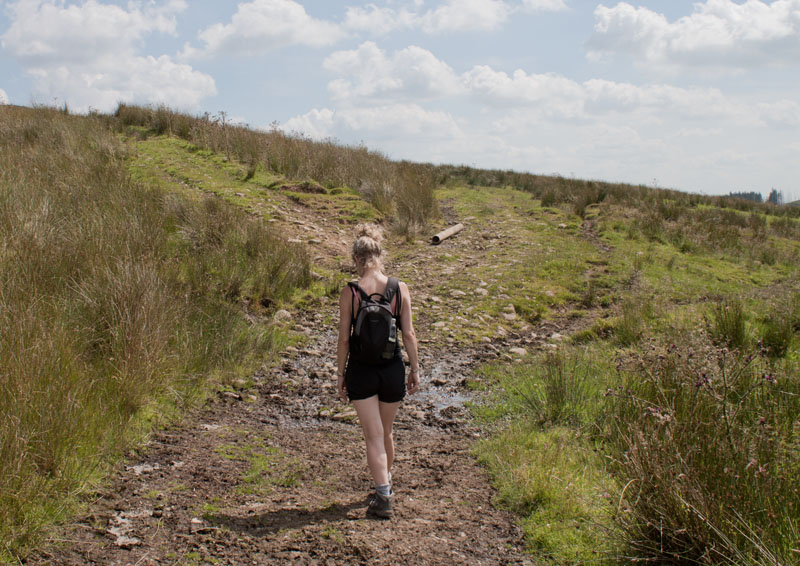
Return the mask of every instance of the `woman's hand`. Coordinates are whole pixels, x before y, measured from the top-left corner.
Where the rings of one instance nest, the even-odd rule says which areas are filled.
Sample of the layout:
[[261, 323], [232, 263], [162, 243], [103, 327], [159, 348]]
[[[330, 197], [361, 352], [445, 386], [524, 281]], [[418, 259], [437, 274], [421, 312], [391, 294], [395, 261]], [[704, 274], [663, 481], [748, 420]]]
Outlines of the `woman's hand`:
[[344, 375], [338, 373], [337, 378], [337, 390], [342, 401], [346, 403], [348, 401], [346, 385]]
[[419, 370], [410, 370], [408, 375], [407, 382], [407, 392], [410, 394], [414, 394], [419, 388]]

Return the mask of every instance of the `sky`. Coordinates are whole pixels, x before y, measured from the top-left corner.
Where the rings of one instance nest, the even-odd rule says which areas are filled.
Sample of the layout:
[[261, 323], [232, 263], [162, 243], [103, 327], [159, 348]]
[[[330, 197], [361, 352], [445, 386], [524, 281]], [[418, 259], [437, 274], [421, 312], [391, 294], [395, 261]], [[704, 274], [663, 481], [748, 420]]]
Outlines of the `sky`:
[[800, 0], [647, 0], [603, 3], [589, 0], [246, 0], [231, 2], [220, 0], [0, 0], [0, 104], [68, 106], [72, 112], [113, 112], [119, 102], [160, 105], [197, 115], [207, 113], [262, 129], [274, 128], [349, 145], [362, 144], [395, 159], [456, 164], [655, 186], [708, 194], [779, 189], [787, 201], [800, 198]]

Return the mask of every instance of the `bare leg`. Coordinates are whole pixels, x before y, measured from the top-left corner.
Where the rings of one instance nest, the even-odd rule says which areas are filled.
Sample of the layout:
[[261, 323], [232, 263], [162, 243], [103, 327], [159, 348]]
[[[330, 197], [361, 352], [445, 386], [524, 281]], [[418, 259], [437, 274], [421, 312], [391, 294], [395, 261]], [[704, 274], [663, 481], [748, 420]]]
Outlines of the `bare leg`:
[[387, 472], [391, 472], [391, 470], [395, 455], [393, 437], [393, 423], [397, 412], [401, 402], [387, 403], [379, 402], [379, 409], [381, 422], [382, 422], [384, 446], [387, 458]]
[[367, 462], [375, 485], [383, 485], [388, 484], [388, 463], [386, 447], [384, 439], [384, 429], [377, 395], [369, 398], [352, 402], [357, 413], [365, 436], [367, 452]]

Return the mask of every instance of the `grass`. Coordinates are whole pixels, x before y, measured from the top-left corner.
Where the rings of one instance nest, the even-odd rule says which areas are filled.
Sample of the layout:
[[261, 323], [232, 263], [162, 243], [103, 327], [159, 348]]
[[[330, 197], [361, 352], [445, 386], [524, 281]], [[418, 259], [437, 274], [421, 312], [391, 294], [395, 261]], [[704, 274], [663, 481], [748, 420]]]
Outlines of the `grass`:
[[310, 281], [309, 260], [299, 247], [288, 244], [260, 222], [214, 197], [192, 199], [131, 178], [124, 161], [129, 152], [100, 117], [75, 117], [48, 110], [4, 107], [0, 113], [0, 321], [0, 374], [4, 375], [0, 394], [0, 532], [8, 557], [23, 555], [48, 525], [68, 517], [111, 462], [152, 426], [202, 399], [209, 382], [226, 381], [239, 371], [247, 372], [281, 341], [280, 331], [264, 323], [248, 324], [243, 311], [261, 316]]
[[[524, 337], [558, 322], [576, 330], [556, 353], [486, 366], [475, 386], [495, 392], [488, 403], [474, 410], [494, 435], [475, 448], [498, 485], [498, 502], [518, 513], [532, 554], [539, 563], [595, 563], [634, 560], [665, 563], [754, 564], [791, 563], [798, 549], [797, 506], [797, 371], [799, 210], [651, 188], [464, 167], [392, 162], [369, 149], [232, 126], [225, 115], [192, 117], [165, 109], [121, 105], [115, 116], [70, 116], [59, 112], [3, 107], [0, 116], [0, 365], [0, 530], [6, 561], [23, 554], [50, 523], [64, 519], [120, 453], [155, 424], [197, 402], [211, 384], [246, 374], [255, 357], [288, 342], [283, 327], [266, 323], [276, 308], [307, 305], [339, 288], [343, 277], [336, 266], [311, 265], [300, 244], [288, 242], [268, 228], [269, 224], [325, 216], [345, 225], [364, 220], [386, 221], [408, 239], [392, 251], [399, 270], [413, 270], [419, 231], [444, 226], [443, 209], [486, 236], [463, 254], [444, 252], [428, 274], [431, 287], [416, 316], [450, 334], [431, 338], [463, 343]], [[229, 454], [248, 464], [240, 488], [259, 492], [302, 481], [304, 471], [282, 451], [245, 443], [246, 450]]]
[[[230, 162], [238, 162], [238, 177], [244, 182], [258, 180], [260, 176], [276, 176], [303, 181], [314, 180], [326, 189], [347, 188], [358, 191], [380, 214], [393, 217], [398, 229], [412, 239], [418, 230], [439, 214], [432, 194], [438, 182], [433, 167], [422, 164], [391, 161], [381, 154], [360, 146], [346, 146], [329, 141], [315, 142], [301, 135], [287, 134], [276, 129], [266, 132], [228, 124], [224, 113], [214, 116], [194, 117], [172, 111], [164, 107], [153, 108], [119, 104], [112, 125], [120, 131], [145, 139], [151, 135], [175, 137], [186, 141], [199, 150], [212, 152]], [[294, 194], [299, 203], [309, 197], [303, 194]]]
[[[499, 259], [490, 279], [521, 283], [494, 287], [487, 299], [477, 298], [477, 310], [495, 319], [506, 305], [500, 294], [508, 294], [516, 312], [525, 312], [526, 304], [546, 307], [509, 326], [524, 336], [524, 325], [555, 318], [579, 320], [595, 312], [594, 322], [579, 328], [555, 354], [542, 354], [531, 361], [486, 365], [473, 386], [493, 392], [486, 403], [472, 409], [494, 434], [475, 449], [495, 480], [499, 503], [517, 512], [536, 563], [622, 563], [793, 564], [800, 549], [796, 519], [796, 489], [790, 479], [798, 466], [796, 405], [798, 397], [796, 331], [797, 262], [793, 212], [764, 207], [738, 209], [724, 199], [696, 199], [642, 188], [625, 193], [618, 187], [601, 198], [581, 200], [586, 183], [565, 181], [561, 188], [577, 191], [566, 196], [548, 188], [533, 204], [500, 188], [489, 190], [452, 184], [445, 193], [450, 206], [481, 223], [494, 223], [500, 231], [527, 224], [531, 230], [522, 242], [507, 238], [501, 251], [486, 253]], [[591, 221], [603, 250], [582, 243], [575, 218]], [[530, 303], [521, 292], [528, 281], [541, 291]], [[474, 284], [465, 276], [452, 284], [465, 289]], [[469, 295], [462, 308], [468, 312], [476, 303]], [[547, 247], [558, 250], [550, 264]], [[703, 374], [711, 385], [696, 386]]]

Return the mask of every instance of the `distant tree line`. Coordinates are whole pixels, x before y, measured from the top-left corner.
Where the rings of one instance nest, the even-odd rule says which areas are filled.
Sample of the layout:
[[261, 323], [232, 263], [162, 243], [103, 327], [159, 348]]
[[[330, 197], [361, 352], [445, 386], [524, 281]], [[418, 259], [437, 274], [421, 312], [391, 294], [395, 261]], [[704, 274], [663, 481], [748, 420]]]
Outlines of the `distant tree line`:
[[[728, 196], [741, 199], [762, 203], [764, 202], [762, 195], [757, 192], [752, 191], [750, 192], [730, 192]], [[769, 194], [766, 202], [777, 205], [780, 205], [784, 203], [783, 193], [773, 188]]]
[[751, 191], [753, 192], [730, 192], [728, 196], [735, 198], [743, 199], [759, 203], [763, 203], [763, 198], [761, 194], [757, 192]]

